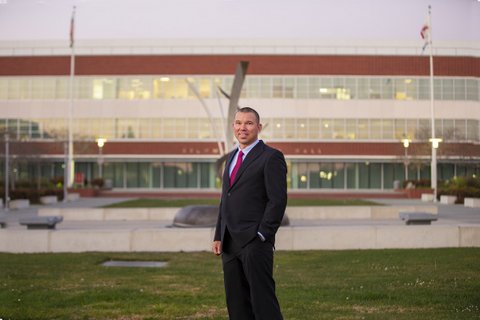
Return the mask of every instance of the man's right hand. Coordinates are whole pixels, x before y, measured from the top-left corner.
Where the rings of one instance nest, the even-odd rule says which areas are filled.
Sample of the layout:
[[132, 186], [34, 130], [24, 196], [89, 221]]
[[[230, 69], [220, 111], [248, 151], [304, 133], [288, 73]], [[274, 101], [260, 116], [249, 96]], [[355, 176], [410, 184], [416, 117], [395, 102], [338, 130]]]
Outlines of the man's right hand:
[[214, 241], [212, 245], [212, 250], [214, 254], [218, 256], [219, 255], [221, 254], [221, 241]]

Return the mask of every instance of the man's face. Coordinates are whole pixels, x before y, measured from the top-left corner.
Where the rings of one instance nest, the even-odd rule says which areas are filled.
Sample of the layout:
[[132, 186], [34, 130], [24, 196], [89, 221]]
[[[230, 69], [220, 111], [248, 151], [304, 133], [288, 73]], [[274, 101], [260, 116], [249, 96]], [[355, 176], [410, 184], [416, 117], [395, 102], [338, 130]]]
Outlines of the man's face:
[[255, 114], [250, 112], [236, 112], [235, 119], [233, 125], [234, 134], [240, 145], [240, 148], [244, 148], [256, 141], [258, 139], [258, 135], [261, 130], [262, 126], [256, 119]]

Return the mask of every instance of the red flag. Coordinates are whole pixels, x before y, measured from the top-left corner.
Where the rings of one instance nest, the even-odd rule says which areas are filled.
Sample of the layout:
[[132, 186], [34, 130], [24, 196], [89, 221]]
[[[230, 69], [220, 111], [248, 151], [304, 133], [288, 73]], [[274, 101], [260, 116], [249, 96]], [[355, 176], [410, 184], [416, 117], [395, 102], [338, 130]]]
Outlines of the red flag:
[[429, 27], [426, 23], [422, 28], [420, 34], [423, 40], [428, 39]]
[[427, 46], [428, 46], [430, 38], [430, 28], [428, 24], [429, 23], [425, 23], [422, 27], [420, 32], [421, 38], [425, 41], [424, 45], [422, 49], [423, 52]]
[[70, 28], [70, 47], [71, 49], [74, 45], [74, 25], [75, 11], [75, 7], [74, 5], [71, 19]]

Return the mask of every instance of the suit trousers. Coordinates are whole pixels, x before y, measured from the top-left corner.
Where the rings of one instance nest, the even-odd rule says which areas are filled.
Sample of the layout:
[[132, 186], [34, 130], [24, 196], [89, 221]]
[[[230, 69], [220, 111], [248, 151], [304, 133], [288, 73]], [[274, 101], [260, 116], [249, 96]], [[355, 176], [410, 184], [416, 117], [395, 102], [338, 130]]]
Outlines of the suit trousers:
[[273, 259], [274, 249], [272, 244], [268, 242], [263, 242], [258, 238], [254, 239], [242, 248], [236, 245], [232, 238], [227, 230], [224, 237], [224, 248], [222, 256], [226, 297], [228, 313], [231, 320], [279, 320], [283, 319], [275, 292], [275, 283], [273, 277]]

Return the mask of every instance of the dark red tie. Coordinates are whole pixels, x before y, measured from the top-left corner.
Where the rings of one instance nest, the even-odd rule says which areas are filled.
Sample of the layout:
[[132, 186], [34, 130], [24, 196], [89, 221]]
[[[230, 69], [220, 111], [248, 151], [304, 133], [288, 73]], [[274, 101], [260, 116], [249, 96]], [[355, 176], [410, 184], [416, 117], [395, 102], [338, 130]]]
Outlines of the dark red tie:
[[240, 150], [238, 154], [237, 161], [231, 173], [230, 178], [230, 186], [233, 184], [235, 177], [242, 163], [243, 156], [243, 152]]

